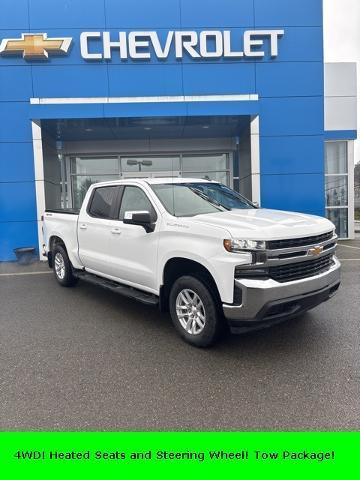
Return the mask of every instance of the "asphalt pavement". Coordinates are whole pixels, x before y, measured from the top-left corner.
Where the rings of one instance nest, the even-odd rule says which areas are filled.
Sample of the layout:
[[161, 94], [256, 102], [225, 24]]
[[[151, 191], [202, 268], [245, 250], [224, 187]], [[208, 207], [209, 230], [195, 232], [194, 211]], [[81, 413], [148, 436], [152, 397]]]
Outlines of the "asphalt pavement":
[[0, 430], [146, 431], [151, 430], [200, 431], [237, 431], [360, 430], [360, 244], [358, 240], [339, 247], [338, 254], [343, 260], [343, 284], [336, 297], [300, 318], [262, 331], [239, 336], [228, 335], [213, 349], [200, 350], [183, 343], [176, 334], [167, 315], [151, 308], [82, 282], [75, 288], [67, 289], [59, 287], [46, 265], [38, 263], [25, 267], [14, 264], [0, 264]]

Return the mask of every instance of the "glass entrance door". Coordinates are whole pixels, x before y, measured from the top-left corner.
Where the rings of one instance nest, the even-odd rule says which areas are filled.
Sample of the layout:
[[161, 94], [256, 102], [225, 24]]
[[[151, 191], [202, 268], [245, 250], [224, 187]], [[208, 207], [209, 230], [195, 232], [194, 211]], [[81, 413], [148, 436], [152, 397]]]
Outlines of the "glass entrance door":
[[169, 177], [185, 177], [200, 178], [218, 181], [228, 186], [232, 186], [231, 153], [198, 153], [194, 154], [146, 155], [131, 155], [71, 156], [66, 163], [68, 167], [66, 183], [71, 186], [71, 194], [67, 207], [79, 208], [88, 189], [91, 184], [103, 181], [109, 181], [124, 178]]
[[152, 174], [162, 172], [173, 172], [172, 176], [180, 176], [180, 155], [175, 155], [173, 156], [128, 156], [120, 157], [121, 167], [121, 174], [128, 176], [128, 174], [136, 175], [145, 173], [148, 177]]

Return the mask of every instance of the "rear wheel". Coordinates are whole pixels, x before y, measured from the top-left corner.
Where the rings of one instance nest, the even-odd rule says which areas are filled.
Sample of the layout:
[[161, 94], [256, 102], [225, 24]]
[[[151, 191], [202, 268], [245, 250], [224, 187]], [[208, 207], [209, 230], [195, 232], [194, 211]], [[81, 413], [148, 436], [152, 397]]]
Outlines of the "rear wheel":
[[56, 245], [52, 252], [53, 264], [53, 268], [55, 277], [59, 284], [65, 287], [70, 287], [76, 284], [78, 279], [73, 275], [72, 266], [65, 249], [62, 245]]
[[172, 321], [176, 329], [183, 339], [194, 346], [201, 347], [208, 347], [215, 343], [221, 330], [222, 323], [222, 317], [215, 296], [205, 283], [205, 280], [191, 276], [183, 276], [176, 280], [171, 290], [169, 300], [169, 304]]

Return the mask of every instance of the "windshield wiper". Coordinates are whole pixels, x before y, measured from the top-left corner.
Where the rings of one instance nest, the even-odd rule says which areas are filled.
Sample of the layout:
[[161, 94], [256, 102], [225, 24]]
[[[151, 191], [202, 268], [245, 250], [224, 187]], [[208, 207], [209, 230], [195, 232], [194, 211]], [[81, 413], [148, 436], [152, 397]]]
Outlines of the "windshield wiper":
[[214, 199], [205, 194], [204, 192], [194, 187], [189, 187], [193, 192], [210, 203], [218, 207], [220, 207], [226, 210], [226, 211], [230, 211], [231, 209], [222, 204]]

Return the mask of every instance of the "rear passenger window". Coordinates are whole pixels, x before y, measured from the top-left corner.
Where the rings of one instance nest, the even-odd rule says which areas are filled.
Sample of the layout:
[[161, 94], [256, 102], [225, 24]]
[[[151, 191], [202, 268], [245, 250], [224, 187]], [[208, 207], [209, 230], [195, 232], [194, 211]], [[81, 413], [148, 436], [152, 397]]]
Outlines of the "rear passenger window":
[[92, 199], [89, 211], [90, 215], [97, 218], [109, 219], [113, 218], [112, 214], [117, 195], [118, 189], [117, 185], [112, 187], [102, 187], [95, 189]]

